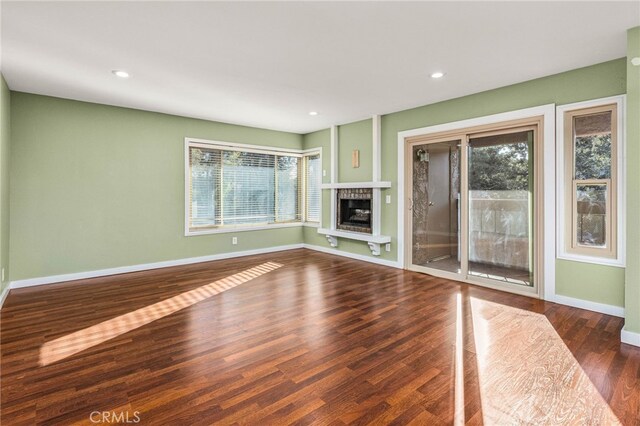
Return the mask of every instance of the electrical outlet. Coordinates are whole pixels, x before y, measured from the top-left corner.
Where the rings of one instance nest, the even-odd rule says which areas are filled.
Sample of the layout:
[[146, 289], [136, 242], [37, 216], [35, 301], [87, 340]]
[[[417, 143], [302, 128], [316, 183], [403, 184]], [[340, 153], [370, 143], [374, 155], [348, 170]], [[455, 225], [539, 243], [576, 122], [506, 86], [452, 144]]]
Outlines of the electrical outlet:
[[386, 204], [390, 204], [391, 202], [391, 197], [390, 195], [386, 195], [385, 198]]
[[5, 268], [2, 268], [1, 271], [1, 275], [0, 279], [3, 283], [5, 280]]
[[391, 245], [392, 244], [388, 243], [385, 246], [385, 250], [386, 252], [390, 252], [391, 250]]
[[322, 174], [323, 177], [326, 177], [326, 170], [323, 169]]
[[238, 241], [237, 238], [238, 237], [232, 237], [232, 244], [235, 245], [236, 245]]

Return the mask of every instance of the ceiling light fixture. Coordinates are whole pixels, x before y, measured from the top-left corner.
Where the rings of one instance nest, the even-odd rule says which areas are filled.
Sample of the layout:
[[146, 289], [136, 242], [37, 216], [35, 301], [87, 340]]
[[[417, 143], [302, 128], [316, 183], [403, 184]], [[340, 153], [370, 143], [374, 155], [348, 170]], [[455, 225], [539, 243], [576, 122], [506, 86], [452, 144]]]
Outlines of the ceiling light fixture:
[[318, 112], [314, 111], [309, 112], [309, 115], [312, 116], [317, 116], [318, 114]]
[[112, 73], [116, 76], [122, 78], [127, 78], [129, 77], [129, 73], [125, 71], [121, 70], [112, 70]]
[[436, 79], [442, 78], [445, 74], [442, 72], [435, 72], [431, 74], [431, 78]]
[[631, 59], [631, 61], [632, 65], [636, 66], [640, 66], [640, 57], [635, 57]]

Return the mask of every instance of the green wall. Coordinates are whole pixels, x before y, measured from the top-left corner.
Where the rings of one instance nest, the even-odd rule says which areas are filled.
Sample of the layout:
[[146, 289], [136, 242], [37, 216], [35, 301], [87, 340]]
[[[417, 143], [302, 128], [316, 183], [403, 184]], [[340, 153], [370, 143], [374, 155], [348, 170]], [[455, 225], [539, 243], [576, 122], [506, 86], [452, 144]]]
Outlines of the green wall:
[[[328, 129], [304, 135], [299, 135], [21, 93], [11, 93], [11, 236], [10, 279], [16, 280], [269, 247], [303, 242], [327, 248], [328, 244], [315, 228], [303, 227], [237, 233], [239, 244], [232, 247], [230, 234], [187, 237], [183, 235], [184, 213], [184, 167], [183, 138], [187, 136], [207, 139], [295, 148], [323, 147], [324, 183], [330, 180], [330, 133]], [[391, 195], [392, 204], [382, 204], [382, 233], [392, 236], [392, 250], [381, 254], [380, 259], [391, 261], [397, 260], [397, 133], [401, 131], [551, 103], [562, 104], [627, 93], [626, 60], [620, 59], [535, 80], [382, 116], [382, 180], [392, 181], [392, 188], [382, 190], [382, 196]], [[624, 305], [624, 269], [557, 261], [557, 289], [560, 294], [617, 306]], [[339, 181], [371, 181], [371, 119], [339, 126]], [[338, 250], [372, 256], [365, 243], [341, 239]], [[323, 191], [323, 227], [329, 227], [330, 191]], [[361, 163], [359, 168], [351, 168], [351, 151], [360, 149]], [[635, 281], [626, 285], [638, 295], [640, 283]], [[8, 94], [4, 85], [3, 102], [8, 102]], [[575, 280], [577, 270], [582, 274], [579, 280]]]
[[[397, 246], [400, 242], [397, 233], [397, 133], [401, 131], [462, 120], [552, 103], [559, 105], [626, 93], [626, 62], [624, 58], [518, 84], [383, 116], [381, 134], [382, 180], [392, 181], [392, 187], [382, 191], [383, 195], [392, 195], [392, 204], [382, 204], [382, 234], [392, 236], [392, 252], [382, 252], [380, 258], [393, 261], [397, 259]], [[599, 266], [592, 266], [593, 275], [585, 276], [580, 285], [573, 285], [573, 271], [584, 265], [576, 262], [558, 262], [556, 281], [559, 294], [582, 299], [622, 306], [624, 299], [624, 269]], [[339, 127], [350, 127], [349, 132], [339, 131], [339, 145], [364, 147], [364, 140], [371, 139], [371, 122], [367, 121], [367, 127], [360, 122]], [[359, 176], [371, 176], [371, 162], [361, 162], [360, 169], [352, 169], [341, 161], [339, 180], [344, 182], [362, 180]], [[330, 155], [329, 143], [330, 133], [326, 131], [312, 133], [304, 136], [305, 149], [323, 145], [325, 157]], [[365, 244], [340, 240], [338, 250], [360, 254], [371, 255]], [[328, 247], [325, 238], [307, 230], [305, 234], [305, 243]], [[329, 226], [329, 207], [326, 203], [323, 207], [323, 226]], [[606, 285], [603, 291], [603, 281]]]
[[640, 73], [640, 66], [633, 66], [630, 61], [635, 57], [640, 57], [640, 27], [636, 27], [628, 31], [627, 62], [627, 114], [626, 118], [627, 132], [627, 243], [627, 259], [625, 293], [625, 329], [636, 333], [640, 332], [640, 217], [637, 213], [640, 209]]
[[625, 273], [624, 268], [583, 263], [558, 259], [556, 262], [556, 292], [562, 295], [566, 295], [596, 302], [620, 307], [624, 307], [625, 293], [624, 289]]
[[9, 170], [10, 148], [10, 103], [11, 93], [2, 75], [0, 73], [0, 268], [5, 268], [5, 278], [0, 284], [0, 294], [4, 291], [9, 282], [9, 243], [10, 239], [9, 226]]
[[[11, 257], [11, 280], [16, 280], [117, 267], [301, 243], [303, 238], [301, 227], [184, 237], [184, 137], [190, 137], [301, 149], [302, 135], [239, 126], [23, 93], [13, 92], [11, 96]], [[232, 234], [238, 237], [238, 245], [231, 245]]]
[[[340, 142], [338, 146], [338, 180], [341, 182], [357, 182], [372, 181], [372, 139], [373, 135], [372, 128], [372, 119], [360, 121], [343, 125], [338, 128], [338, 139]], [[353, 150], [359, 150], [360, 161], [360, 165], [357, 169], [352, 167], [352, 154]]]

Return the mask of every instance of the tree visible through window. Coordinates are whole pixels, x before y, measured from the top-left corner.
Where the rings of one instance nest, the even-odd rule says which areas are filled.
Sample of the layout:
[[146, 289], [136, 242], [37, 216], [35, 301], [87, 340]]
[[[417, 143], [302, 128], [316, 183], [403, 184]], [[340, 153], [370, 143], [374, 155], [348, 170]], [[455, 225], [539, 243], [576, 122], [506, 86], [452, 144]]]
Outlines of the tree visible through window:
[[529, 169], [528, 145], [526, 141], [502, 145], [498, 145], [479, 147], [474, 147], [472, 160], [473, 164], [469, 178], [469, 190], [527, 190], [529, 183], [528, 175]]
[[569, 224], [569, 250], [578, 253], [604, 257], [615, 257], [615, 238], [616, 226], [614, 213], [617, 209], [615, 196], [616, 180], [616, 167], [615, 160], [616, 146], [615, 117], [617, 113], [615, 104], [569, 111], [565, 112], [565, 122], [568, 126], [565, 130], [566, 150], [567, 192], [572, 211]]

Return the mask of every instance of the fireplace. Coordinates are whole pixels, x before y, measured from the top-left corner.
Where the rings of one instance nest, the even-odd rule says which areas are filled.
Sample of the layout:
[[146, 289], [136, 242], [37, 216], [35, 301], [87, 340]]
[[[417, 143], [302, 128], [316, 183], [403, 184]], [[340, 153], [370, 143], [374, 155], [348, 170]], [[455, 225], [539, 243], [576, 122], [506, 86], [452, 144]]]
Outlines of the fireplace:
[[353, 188], [351, 189], [339, 189], [337, 192], [337, 208], [336, 223], [338, 229], [354, 232], [367, 233], [372, 234], [372, 188]]

